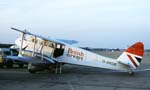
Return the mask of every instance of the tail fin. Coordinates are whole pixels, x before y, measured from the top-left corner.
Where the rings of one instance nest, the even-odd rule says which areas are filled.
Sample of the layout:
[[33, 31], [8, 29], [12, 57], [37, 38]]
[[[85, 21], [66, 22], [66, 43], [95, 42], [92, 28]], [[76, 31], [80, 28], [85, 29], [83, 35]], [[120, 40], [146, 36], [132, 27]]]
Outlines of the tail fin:
[[142, 60], [144, 52], [144, 46], [142, 42], [138, 42], [136, 43], [128, 48], [128, 49], [123, 52], [123, 55], [122, 53], [118, 59], [119, 62], [123, 64], [129, 65], [131, 67], [135, 69], [139, 66]]

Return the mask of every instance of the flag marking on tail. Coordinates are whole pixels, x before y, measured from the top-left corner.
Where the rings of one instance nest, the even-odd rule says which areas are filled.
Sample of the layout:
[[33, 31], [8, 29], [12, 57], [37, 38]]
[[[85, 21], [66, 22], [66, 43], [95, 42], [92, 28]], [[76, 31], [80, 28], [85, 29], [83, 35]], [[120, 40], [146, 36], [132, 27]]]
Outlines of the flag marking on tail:
[[134, 65], [135, 67], [139, 67], [138, 66], [131, 56], [129, 55], [127, 55], [128, 57]]
[[123, 51], [123, 55], [122, 53], [118, 59], [119, 62], [126, 65], [130, 66], [132, 68], [136, 69], [140, 64], [142, 60], [144, 52], [144, 45], [142, 42], [138, 42], [134, 44], [127, 49], [126, 49], [124, 53]]
[[142, 58], [135, 57], [140, 64], [142, 60]]

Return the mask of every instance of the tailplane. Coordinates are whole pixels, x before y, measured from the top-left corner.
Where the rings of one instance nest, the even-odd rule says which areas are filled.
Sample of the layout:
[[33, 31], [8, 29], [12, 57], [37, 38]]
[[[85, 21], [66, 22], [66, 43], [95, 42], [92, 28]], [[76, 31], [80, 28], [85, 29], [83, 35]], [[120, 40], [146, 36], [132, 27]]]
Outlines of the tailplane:
[[139, 66], [142, 60], [144, 52], [144, 46], [142, 42], [138, 42], [136, 43], [128, 48], [128, 49], [123, 52], [117, 60], [119, 60], [117, 61], [123, 64], [127, 65], [135, 69]]

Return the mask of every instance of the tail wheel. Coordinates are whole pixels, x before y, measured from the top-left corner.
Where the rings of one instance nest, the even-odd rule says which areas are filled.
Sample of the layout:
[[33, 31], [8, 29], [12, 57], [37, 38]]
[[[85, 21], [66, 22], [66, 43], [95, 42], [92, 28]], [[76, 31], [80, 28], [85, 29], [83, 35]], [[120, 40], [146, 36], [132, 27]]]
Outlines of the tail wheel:
[[130, 72], [129, 70], [129, 75], [134, 75], [136, 73], [131, 70]]
[[33, 74], [34, 74], [36, 73], [37, 72], [31, 69], [28, 69], [29, 72]]

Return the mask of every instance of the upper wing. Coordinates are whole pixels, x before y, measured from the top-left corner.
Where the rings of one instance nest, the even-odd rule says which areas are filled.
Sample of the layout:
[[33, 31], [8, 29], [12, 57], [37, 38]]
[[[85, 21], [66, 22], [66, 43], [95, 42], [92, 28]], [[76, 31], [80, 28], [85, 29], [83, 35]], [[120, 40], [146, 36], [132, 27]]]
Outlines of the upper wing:
[[[23, 33], [25, 34], [31, 35], [43, 39], [43, 40], [52, 41], [52, 42], [56, 42], [56, 43], [64, 44], [65, 45], [70, 43], [71, 44], [71, 42], [69, 42], [69, 40], [61, 40], [62, 39], [48, 38], [38, 35], [29, 32], [29, 31], [25, 30], [23, 31], [23, 30], [20, 30], [12, 27], [12, 26], [11, 29], [15, 30], [16, 31]], [[73, 42], [72, 43], [73, 43]]]
[[78, 43], [78, 41], [72, 40], [67, 40], [61, 39], [57, 39], [57, 40], [70, 44], [70, 45]]

